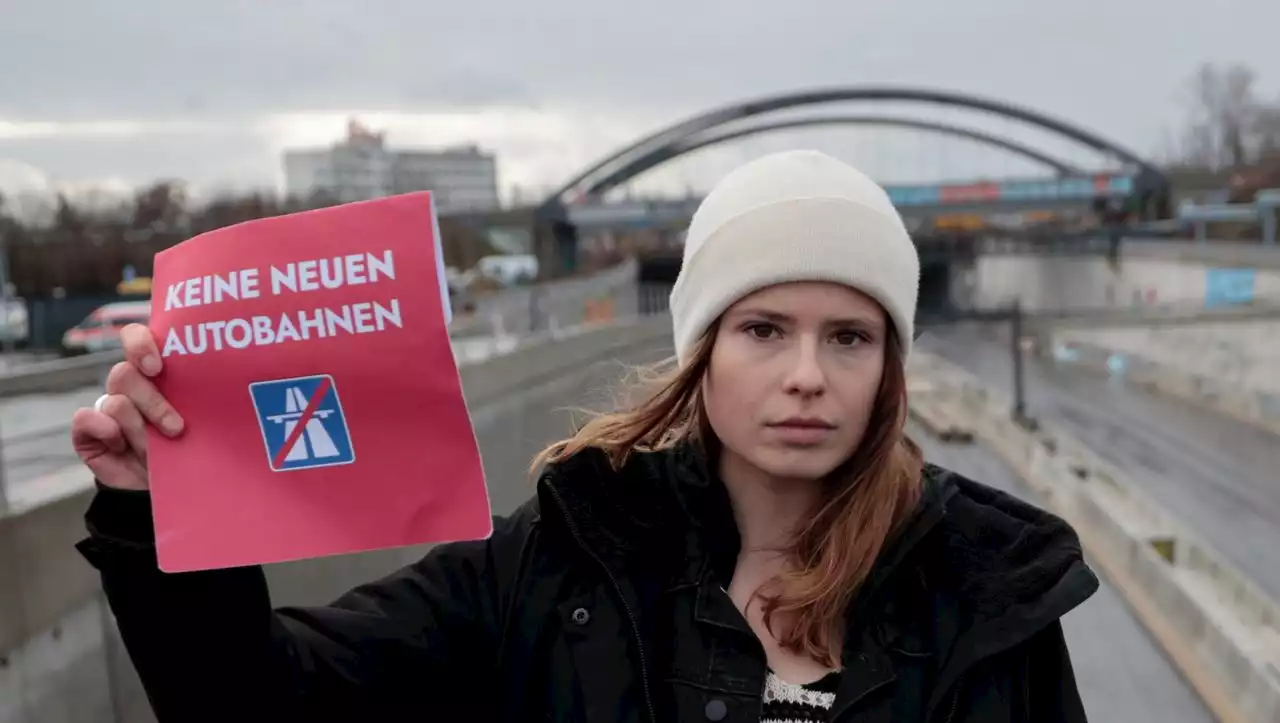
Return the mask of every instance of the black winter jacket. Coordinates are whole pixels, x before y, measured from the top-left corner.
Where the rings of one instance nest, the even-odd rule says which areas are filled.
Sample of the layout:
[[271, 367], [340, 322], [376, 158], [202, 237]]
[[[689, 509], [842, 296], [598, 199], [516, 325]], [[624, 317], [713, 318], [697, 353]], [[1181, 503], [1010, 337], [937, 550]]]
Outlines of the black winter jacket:
[[[257, 567], [167, 575], [156, 568], [148, 495], [100, 489], [86, 516], [90, 535], [78, 548], [98, 570], [128, 650], [160, 722], [475, 721], [617, 723], [708, 720], [741, 723], [758, 720], [767, 667], [762, 647], [723, 589], [736, 559], [738, 539], [723, 486], [690, 448], [636, 456], [621, 472], [612, 472], [599, 453], [584, 453], [545, 472], [532, 499], [511, 515], [497, 518], [489, 540], [437, 545], [418, 563], [348, 593], [327, 607], [272, 609], [263, 572]], [[887, 548], [851, 609], [834, 720], [851, 722], [1062, 723], [1086, 720], [1058, 619], [1093, 594], [1099, 582], [1083, 562], [1077, 536], [1060, 518], [953, 473], [928, 465], [925, 494], [913, 519]]]

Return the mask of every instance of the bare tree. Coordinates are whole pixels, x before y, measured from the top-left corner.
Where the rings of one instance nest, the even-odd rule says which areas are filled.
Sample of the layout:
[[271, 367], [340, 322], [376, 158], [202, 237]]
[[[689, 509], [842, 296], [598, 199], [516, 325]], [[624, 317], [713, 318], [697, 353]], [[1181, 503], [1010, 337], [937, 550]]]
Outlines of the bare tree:
[[1182, 137], [1182, 160], [1184, 164], [1207, 168], [1214, 171], [1249, 166], [1280, 148], [1280, 103], [1268, 103], [1260, 100], [1255, 91], [1256, 73], [1245, 65], [1233, 64], [1221, 68], [1207, 62], [1199, 68], [1187, 84], [1185, 96], [1189, 116]]
[[1280, 98], [1274, 102], [1260, 107], [1254, 118], [1253, 132], [1255, 137], [1256, 145], [1254, 152], [1259, 160], [1267, 162], [1274, 161], [1280, 161]]

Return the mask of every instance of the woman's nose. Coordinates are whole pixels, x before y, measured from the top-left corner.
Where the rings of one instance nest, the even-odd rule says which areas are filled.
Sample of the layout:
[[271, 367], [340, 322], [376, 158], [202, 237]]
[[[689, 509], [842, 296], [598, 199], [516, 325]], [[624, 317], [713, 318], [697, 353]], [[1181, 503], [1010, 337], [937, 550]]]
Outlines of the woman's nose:
[[810, 396], [821, 394], [825, 388], [825, 374], [821, 365], [817, 343], [806, 339], [797, 343], [788, 359], [788, 368], [785, 386], [788, 393]]

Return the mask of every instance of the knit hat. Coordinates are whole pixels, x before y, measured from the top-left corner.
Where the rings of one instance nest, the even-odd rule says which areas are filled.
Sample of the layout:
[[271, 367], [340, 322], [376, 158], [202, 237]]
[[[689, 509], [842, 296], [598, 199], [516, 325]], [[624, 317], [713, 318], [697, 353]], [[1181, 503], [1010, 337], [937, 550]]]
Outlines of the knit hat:
[[903, 222], [885, 191], [862, 172], [821, 152], [801, 150], [770, 154], [743, 165], [722, 178], [696, 210], [686, 235], [682, 266], [670, 297], [677, 359], [683, 364], [692, 345], [723, 312], [741, 298], [768, 286], [789, 281], [828, 281], [846, 284], [877, 300], [886, 311], [907, 354], [911, 348], [920, 274], [918, 252]]

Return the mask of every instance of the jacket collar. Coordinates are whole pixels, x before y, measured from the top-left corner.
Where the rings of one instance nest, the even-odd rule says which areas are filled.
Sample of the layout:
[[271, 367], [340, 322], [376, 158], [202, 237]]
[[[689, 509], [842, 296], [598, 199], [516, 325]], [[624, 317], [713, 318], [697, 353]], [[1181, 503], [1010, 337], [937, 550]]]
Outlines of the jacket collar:
[[[635, 453], [621, 469], [614, 470], [601, 450], [589, 449], [549, 467], [538, 482], [543, 510], [560, 509], [561, 515], [553, 515], [580, 545], [588, 547], [620, 577], [639, 564], [649, 568], [657, 560], [682, 559], [669, 583], [674, 586], [697, 585], [707, 573], [727, 586], [741, 545], [727, 491], [701, 446], [689, 440], [663, 450]], [[865, 607], [872, 604], [916, 546], [944, 516], [947, 501], [956, 491], [946, 471], [930, 465], [925, 468], [925, 490], [912, 518], [884, 550], [851, 614], [859, 619]]]
[[[1012, 496], [935, 465], [925, 465], [923, 495], [911, 519], [888, 544], [849, 611], [851, 647], [867, 633], [888, 647], [927, 617], [939, 614], [937, 601], [945, 599], [948, 630], [936, 647], [948, 649], [949, 669], [959, 670], [978, 659], [1018, 644], [1084, 601], [1097, 589], [1098, 581], [1085, 565], [1077, 535], [1063, 520]], [[658, 571], [671, 586], [698, 585], [708, 573], [728, 583], [740, 543], [726, 491], [701, 449], [690, 441], [665, 450], [634, 454], [623, 468], [614, 471], [602, 452], [588, 449], [547, 469], [538, 484], [544, 519], [559, 520], [551, 529], [567, 533], [608, 567], [615, 578], [625, 581], [631, 572]]]

